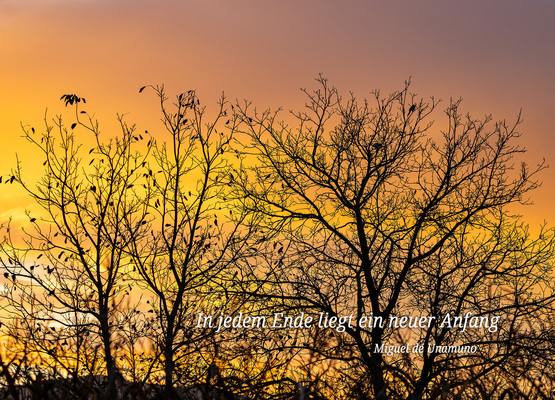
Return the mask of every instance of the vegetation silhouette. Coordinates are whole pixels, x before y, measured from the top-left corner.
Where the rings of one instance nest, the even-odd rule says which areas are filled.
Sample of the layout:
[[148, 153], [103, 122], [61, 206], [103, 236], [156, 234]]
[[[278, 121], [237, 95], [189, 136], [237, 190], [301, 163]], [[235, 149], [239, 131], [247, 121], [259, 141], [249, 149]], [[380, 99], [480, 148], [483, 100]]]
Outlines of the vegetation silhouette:
[[[85, 99], [70, 93], [60, 99], [76, 111], [69, 125], [60, 116], [46, 121], [42, 133], [25, 126], [24, 137], [44, 155], [44, 175], [37, 184], [27, 182], [20, 162], [4, 181], [20, 184], [42, 211], [30, 214], [24, 227], [6, 220], [0, 249], [5, 288], [0, 294], [4, 315], [0, 379], [4, 398], [149, 399], [409, 399], [550, 398], [555, 388], [553, 377], [554, 304], [553, 277], [554, 231], [543, 225], [535, 235], [513, 210], [515, 205], [528, 204], [529, 193], [539, 186], [537, 175], [546, 167], [516, 164], [524, 150], [514, 143], [519, 139], [520, 114], [512, 124], [462, 114], [460, 100], [447, 104], [444, 125], [435, 130], [431, 117], [440, 102], [421, 99], [410, 92], [410, 81], [399, 91], [386, 96], [374, 90], [371, 100], [358, 101], [352, 94], [345, 99], [320, 75], [314, 91], [305, 90], [306, 106], [283, 122], [280, 111], [258, 110], [249, 102], [231, 103], [222, 97], [212, 114], [201, 105], [194, 89], [177, 95], [171, 105], [162, 86], [143, 86], [139, 93], [154, 92], [160, 103], [163, 129], [150, 135], [118, 117], [120, 134], [104, 137], [99, 123], [83, 110]], [[220, 325], [226, 317], [262, 317], [267, 325], [229, 328]], [[90, 151], [83, 147], [85, 131], [95, 140]]]
[[[514, 143], [519, 136], [520, 114], [512, 125], [504, 121], [493, 122], [490, 116], [480, 120], [461, 113], [461, 101], [451, 101], [445, 110], [446, 128], [433, 133], [430, 116], [439, 103], [433, 98], [426, 101], [409, 92], [410, 82], [401, 90], [385, 97], [374, 90], [372, 103], [366, 100], [360, 102], [352, 95], [345, 99], [320, 76], [317, 91], [304, 91], [308, 99], [304, 110], [292, 113], [296, 121], [292, 126], [281, 121], [279, 112], [255, 110], [248, 102], [239, 108], [246, 152], [255, 158], [236, 171], [235, 201], [255, 217], [259, 234], [255, 240], [257, 262], [248, 261], [243, 264], [243, 275], [253, 282], [261, 282], [255, 296], [262, 301], [273, 301], [284, 314], [312, 313], [314, 318], [351, 316], [355, 322], [340, 333], [329, 328], [320, 341], [300, 345], [321, 355], [323, 360], [336, 360], [338, 371], [356, 390], [358, 398], [395, 399], [417, 399], [444, 396], [475, 398], [469, 387], [504, 369], [513, 391], [522, 395], [549, 395], [551, 389], [526, 392], [518, 382], [542, 380], [546, 375], [522, 377], [506, 370], [533, 359], [537, 369], [552, 362], [553, 322], [553, 294], [552, 278], [554, 231], [543, 226], [535, 236], [512, 210], [514, 204], [526, 204], [528, 193], [539, 186], [536, 176], [545, 166], [529, 167], [523, 163], [516, 169], [516, 158], [524, 151]], [[423, 347], [415, 352], [412, 347], [417, 344]], [[267, 266], [262, 273], [259, 264]]]

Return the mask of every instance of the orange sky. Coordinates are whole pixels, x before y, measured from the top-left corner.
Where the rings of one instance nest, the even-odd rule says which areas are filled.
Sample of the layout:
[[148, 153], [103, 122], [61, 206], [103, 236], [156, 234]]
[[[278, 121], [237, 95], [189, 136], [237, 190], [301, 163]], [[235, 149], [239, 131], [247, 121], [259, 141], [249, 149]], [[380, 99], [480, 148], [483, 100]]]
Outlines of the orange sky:
[[[539, 162], [543, 156], [555, 168], [554, 131], [552, 122], [555, 57], [553, 49], [555, 4], [552, 0], [518, 1], [513, 0], [465, 1], [348, 1], [176, 0], [0, 0], [0, 133], [5, 154], [0, 160], [0, 175], [7, 175], [18, 151], [24, 159], [29, 148], [21, 138], [20, 122], [38, 127], [47, 107], [52, 114], [63, 111], [60, 95], [72, 92], [87, 99], [88, 109], [109, 126], [114, 126], [116, 113], [126, 113], [129, 121], [137, 122], [140, 129], [157, 130], [157, 104], [153, 94], [138, 94], [138, 88], [146, 84], [165, 84], [172, 93], [195, 88], [204, 104], [214, 104], [223, 90], [232, 99], [251, 99], [259, 108], [283, 106], [288, 110], [304, 103], [299, 87], [314, 87], [314, 77], [321, 72], [344, 93], [351, 90], [361, 97], [376, 87], [386, 93], [401, 87], [404, 80], [412, 76], [414, 91], [423, 96], [464, 98], [464, 106], [476, 116], [493, 113], [494, 117], [512, 120], [521, 107], [524, 117], [522, 145], [529, 149], [527, 160]], [[535, 207], [524, 210], [527, 219], [535, 225], [545, 219], [555, 226], [552, 198], [555, 194], [555, 175], [549, 170], [540, 175], [545, 185], [534, 194]], [[27, 207], [24, 198], [2, 183], [0, 194], [0, 216], [15, 215]], [[30, 159], [29, 169], [41, 164]], [[434, 116], [439, 120], [443, 114], [438, 111]]]

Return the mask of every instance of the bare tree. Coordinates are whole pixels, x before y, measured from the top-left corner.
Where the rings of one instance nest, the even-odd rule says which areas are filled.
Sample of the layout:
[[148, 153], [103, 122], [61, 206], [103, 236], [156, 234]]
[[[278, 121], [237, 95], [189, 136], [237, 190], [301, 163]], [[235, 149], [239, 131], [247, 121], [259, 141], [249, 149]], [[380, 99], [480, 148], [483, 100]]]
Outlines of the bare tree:
[[217, 318], [220, 312], [233, 313], [243, 302], [237, 296], [231, 297], [224, 283], [233, 277], [232, 266], [242, 247], [240, 238], [246, 231], [238, 231], [244, 216], [230, 217], [225, 197], [224, 181], [229, 172], [231, 154], [229, 144], [237, 121], [229, 103], [222, 97], [214, 117], [209, 120], [194, 90], [179, 94], [173, 106], [167, 106], [168, 99], [163, 87], [151, 87], [160, 99], [166, 138], [160, 136], [161, 140], [153, 144], [153, 160], [148, 173], [151, 191], [148, 200], [149, 221], [144, 230], [148, 232], [146, 241], [133, 241], [128, 248], [140, 278], [140, 284], [153, 295], [151, 307], [153, 329], [156, 334], [155, 345], [163, 367], [163, 378], [168, 396], [175, 396], [174, 386], [197, 383], [205, 380], [216, 367], [222, 348], [221, 341], [225, 336], [214, 336], [218, 326], [204, 323], [204, 316]]
[[534, 236], [511, 208], [515, 204], [527, 204], [529, 192], [539, 186], [535, 176], [545, 165], [530, 169], [526, 164], [514, 165], [517, 156], [525, 151], [514, 144], [521, 116], [512, 124], [487, 117], [481, 120], [460, 113], [460, 101], [452, 101], [445, 110], [445, 129], [434, 132], [429, 116], [437, 106], [437, 100], [424, 101], [409, 92], [409, 82], [403, 90], [384, 97], [376, 90], [372, 105], [366, 100], [359, 102], [351, 95], [346, 101], [320, 76], [318, 90], [309, 93], [305, 110], [293, 114], [297, 122], [293, 127], [279, 120], [280, 112], [258, 112], [247, 103], [240, 107], [245, 154], [252, 154], [252, 162], [236, 173], [235, 199], [242, 203], [242, 210], [254, 216], [259, 229], [256, 241], [258, 262], [243, 262], [244, 280], [257, 288], [252, 294], [261, 300], [278, 302], [280, 311], [294, 315], [307, 314], [328, 324], [326, 340], [299, 344], [349, 368], [346, 376], [360, 398], [431, 398], [457, 392], [470, 382], [485, 377], [535, 347], [539, 362], [550, 361], [552, 331], [539, 333], [541, 316], [553, 312], [554, 297], [551, 279], [554, 245], [553, 231], [544, 227]]
[[[28, 214], [30, 224], [21, 228], [9, 225], [5, 226], [6, 235], [0, 249], [3, 254], [1, 262], [9, 283], [2, 295], [8, 302], [7, 311], [14, 317], [10, 332], [14, 338], [27, 342], [27, 350], [39, 355], [43, 374], [49, 365], [52, 371], [58, 371], [61, 377], [78, 377], [86, 374], [107, 376], [107, 384], [102, 396], [107, 399], [116, 399], [116, 379], [119, 373], [116, 359], [126, 336], [121, 332], [135, 326], [138, 313], [129, 298], [131, 288], [128, 273], [129, 258], [123, 250], [130, 240], [141, 240], [136, 236], [128, 236], [129, 229], [122, 223], [132, 221], [138, 226], [144, 221], [146, 210], [143, 198], [147, 195], [142, 183], [145, 158], [134, 150], [135, 143], [141, 138], [119, 117], [121, 135], [103, 142], [98, 123], [77, 107], [86, 100], [73, 95], [66, 95], [61, 98], [69, 105], [75, 104], [76, 122], [69, 126], [64, 124], [60, 115], [51, 123], [46, 119], [43, 134], [36, 133], [34, 128], [24, 127], [25, 138], [43, 154], [45, 172], [38, 185], [25, 181], [21, 163], [13, 172], [12, 181], [17, 181], [43, 211], [36, 215]], [[76, 131], [81, 135], [90, 135], [89, 142], [95, 146], [87, 152], [76, 138]]]

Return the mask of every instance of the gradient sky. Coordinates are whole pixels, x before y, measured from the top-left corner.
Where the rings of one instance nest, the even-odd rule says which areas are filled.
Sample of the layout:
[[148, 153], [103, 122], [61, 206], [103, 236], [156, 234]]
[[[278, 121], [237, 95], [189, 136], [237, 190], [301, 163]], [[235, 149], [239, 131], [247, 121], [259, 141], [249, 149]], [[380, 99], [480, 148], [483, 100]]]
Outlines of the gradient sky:
[[[272, 107], [297, 108], [305, 102], [300, 87], [315, 88], [314, 79], [320, 72], [344, 93], [352, 91], [361, 98], [377, 87], [385, 93], [401, 88], [404, 80], [412, 76], [413, 91], [424, 97], [433, 95], [447, 103], [450, 97], [464, 99], [463, 107], [477, 117], [491, 113], [497, 119], [513, 121], [519, 110], [523, 110], [524, 121], [520, 143], [529, 150], [526, 160], [537, 163], [544, 157], [553, 167], [542, 174], [543, 187], [533, 194], [534, 206], [523, 211], [533, 225], [545, 220], [555, 226], [555, 211], [551, 203], [555, 192], [555, 138], [552, 117], [554, 113], [555, 65], [555, 2], [547, 0], [398, 1], [360, 1], [162, 0], [0, 0], [0, 134], [5, 155], [0, 159], [0, 175], [7, 175], [14, 164], [16, 150], [27, 163], [30, 172], [41, 164], [33, 157], [21, 136], [20, 123], [39, 126], [47, 107], [51, 116], [64, 110], [59, 96], [72, 92], [87, 99], [88, 108], [109, 128], [114, 126], [116, 113], [127, 113], [127, 119], [150, 131], [159, 129], [157, 103], [153, 94], [138, 94], [138, 88], [146, 84], [165, 84], [171, 93], [195, 89], [205, 105], [215, 104], [223, 90], [230, 99], [250, 99], [260, 108]], [[30, 205], [25, 197], [2, 183], [0, 194], [0, 217], [19, 214]], [[439, 122], [443, 115], [439, 109], [434, 116]]]

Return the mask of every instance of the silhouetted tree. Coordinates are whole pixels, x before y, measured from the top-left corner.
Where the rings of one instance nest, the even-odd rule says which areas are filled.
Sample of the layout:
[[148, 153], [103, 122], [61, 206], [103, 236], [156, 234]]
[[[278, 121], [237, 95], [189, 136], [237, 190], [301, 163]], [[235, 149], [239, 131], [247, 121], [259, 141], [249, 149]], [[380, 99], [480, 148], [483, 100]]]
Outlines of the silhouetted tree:
[[[75, 378], [85, 374], [102, 374], [108, 376], [103, 398], [116, 399], [116, 379], [119, 373], [116, 359], [129, 333], [122, 335], [123, 330], [132, 330], [131, 326], [140, 325], [135, 307], [128, 297], [132, 288], [129, 279], [129, 258], [123, 250], [130, 240], [141, 240], [135, 230], [131, 236], [124, 223], [131, 221], [139, 225], [145, 220], [146, 208], [143, 199], [146, 195], [143, 172], [146, 164], [145, 157], [134, 150], [134, 143], [140, 140], [134, 129], [119, 118], [121, 134], [103, 142], [98, 123], [77, 107], [85, 100], [73, 95], [62, 96], [69, 105], [75, 104], [76, 120], [70, 127], [64, 124], [60, 115], [52, 123], [47, 120], [44, 132], [40, 134], [33, 128], [25, 127], [25, 138], [42, 153], [45, 174], [37, 185], [26, 181], [21, 164], [13, 171], [13, 176], [41, 209], [35, 216], [28, 213], [29, 225], [20, 228], [10, 224], [5, 227], [5, 237], [0, 248], [8, 288], [0, 295], [8, 301], [6, 311], [13, 317], [9, 332], [14, 338], [26, 343], [26, 351], [39, 356], [43, 374], [49, 367], [52, 373]], [[87, 153], [80, 145], [87, 140], [95, 145]], [[77, 130], [81, 135], [90, 135], [82, 141], [75, 139]]]
[[[446, 122], [435, 132], [429, 119], [438, 102], [432, 98], [428, 103], [409, 93], [409, 83], [402, 90], [385, 97], [374, 91], [374, 104], [359, 102], [351, 95], [346, 101], [320, 76], [318, 90], [309, 92], [305, 110], [293, 114], [297, 123], [291, 126], [280, 120], [278, 112], [252, 110], [249, 102], [239, 108], [242, 125], [245, 160], [234, 181], [235, 198], [257, 223], [258, 235], [251, 243], [258, 249], [250, 262], [243, 262], [243, 285], [257, 288], [251, 293], [261, 301], [270, 301], [280, 310], [291, 315], [309, 314], [315, 318], [353, 317], [343, 333], [328, 327], [319, 341], [301, 341], [295, 347], [306, 348], [338, 363], [336, 369], [358, 398], [441, 398], [493, 373], [535, 349], [537, 363], [552, 361], [552, 325], [547, 332], [541, 324], [542, 315], [553, 313], [554, 298], [551, 280], [554, 245], [553, 230], [543, 227], [533, 236], [511, 206], [527, 203], [527, 194], [538, 186], [536, 176], [544, 167], [515, 166], [515, 157], [524, 152], [515, 143], [521, 118], [512, 124], [487, 117], [481, 120], [460, 113], [460, 101], [452, 101], [445, 110]], [[400, 349], [406, 343], [423, 345], [420, 353]], [[462, 353], [443, 346], [470, 346]], [[399, 346], [390, 356], [387, 349], [393, 345]]]
[[162, 121], [166, 130], [153, 145], [153, 159], [147, 175], [151, 176], [148, 204], [149, 221], [145, 228], [147, 240], [130, 242], [129, 250], [140, 277], [140, 284], [153, 295], [151, 311], [155, 345], [163, 366], [163, 374], [167, 395], [170, 396], [176, 383], [182, 385], [197, 383], [205, 379], [218, 362], [224, 336], [215, 336], [216, 326], [198, 325], [199, 314], [217, 318], [220, 312], [233, 313], [243, 302], [236, 295], [233, 299], [227, 294], [225, 284], [233, 275], [232, 263], [242, 248], [239, 229], [244, 216], [238, 215], [236, 219], [230, 218], [222, 181], [229, 173], [230, 141], [237, 121], [227, 101], [222, 97], [214, 117], [208, 121], [205, 111], [194, 91], [179, 94], [171, 108], [167, 104], [168, 100], [163, 87], [152, 87], [161, 101]]

